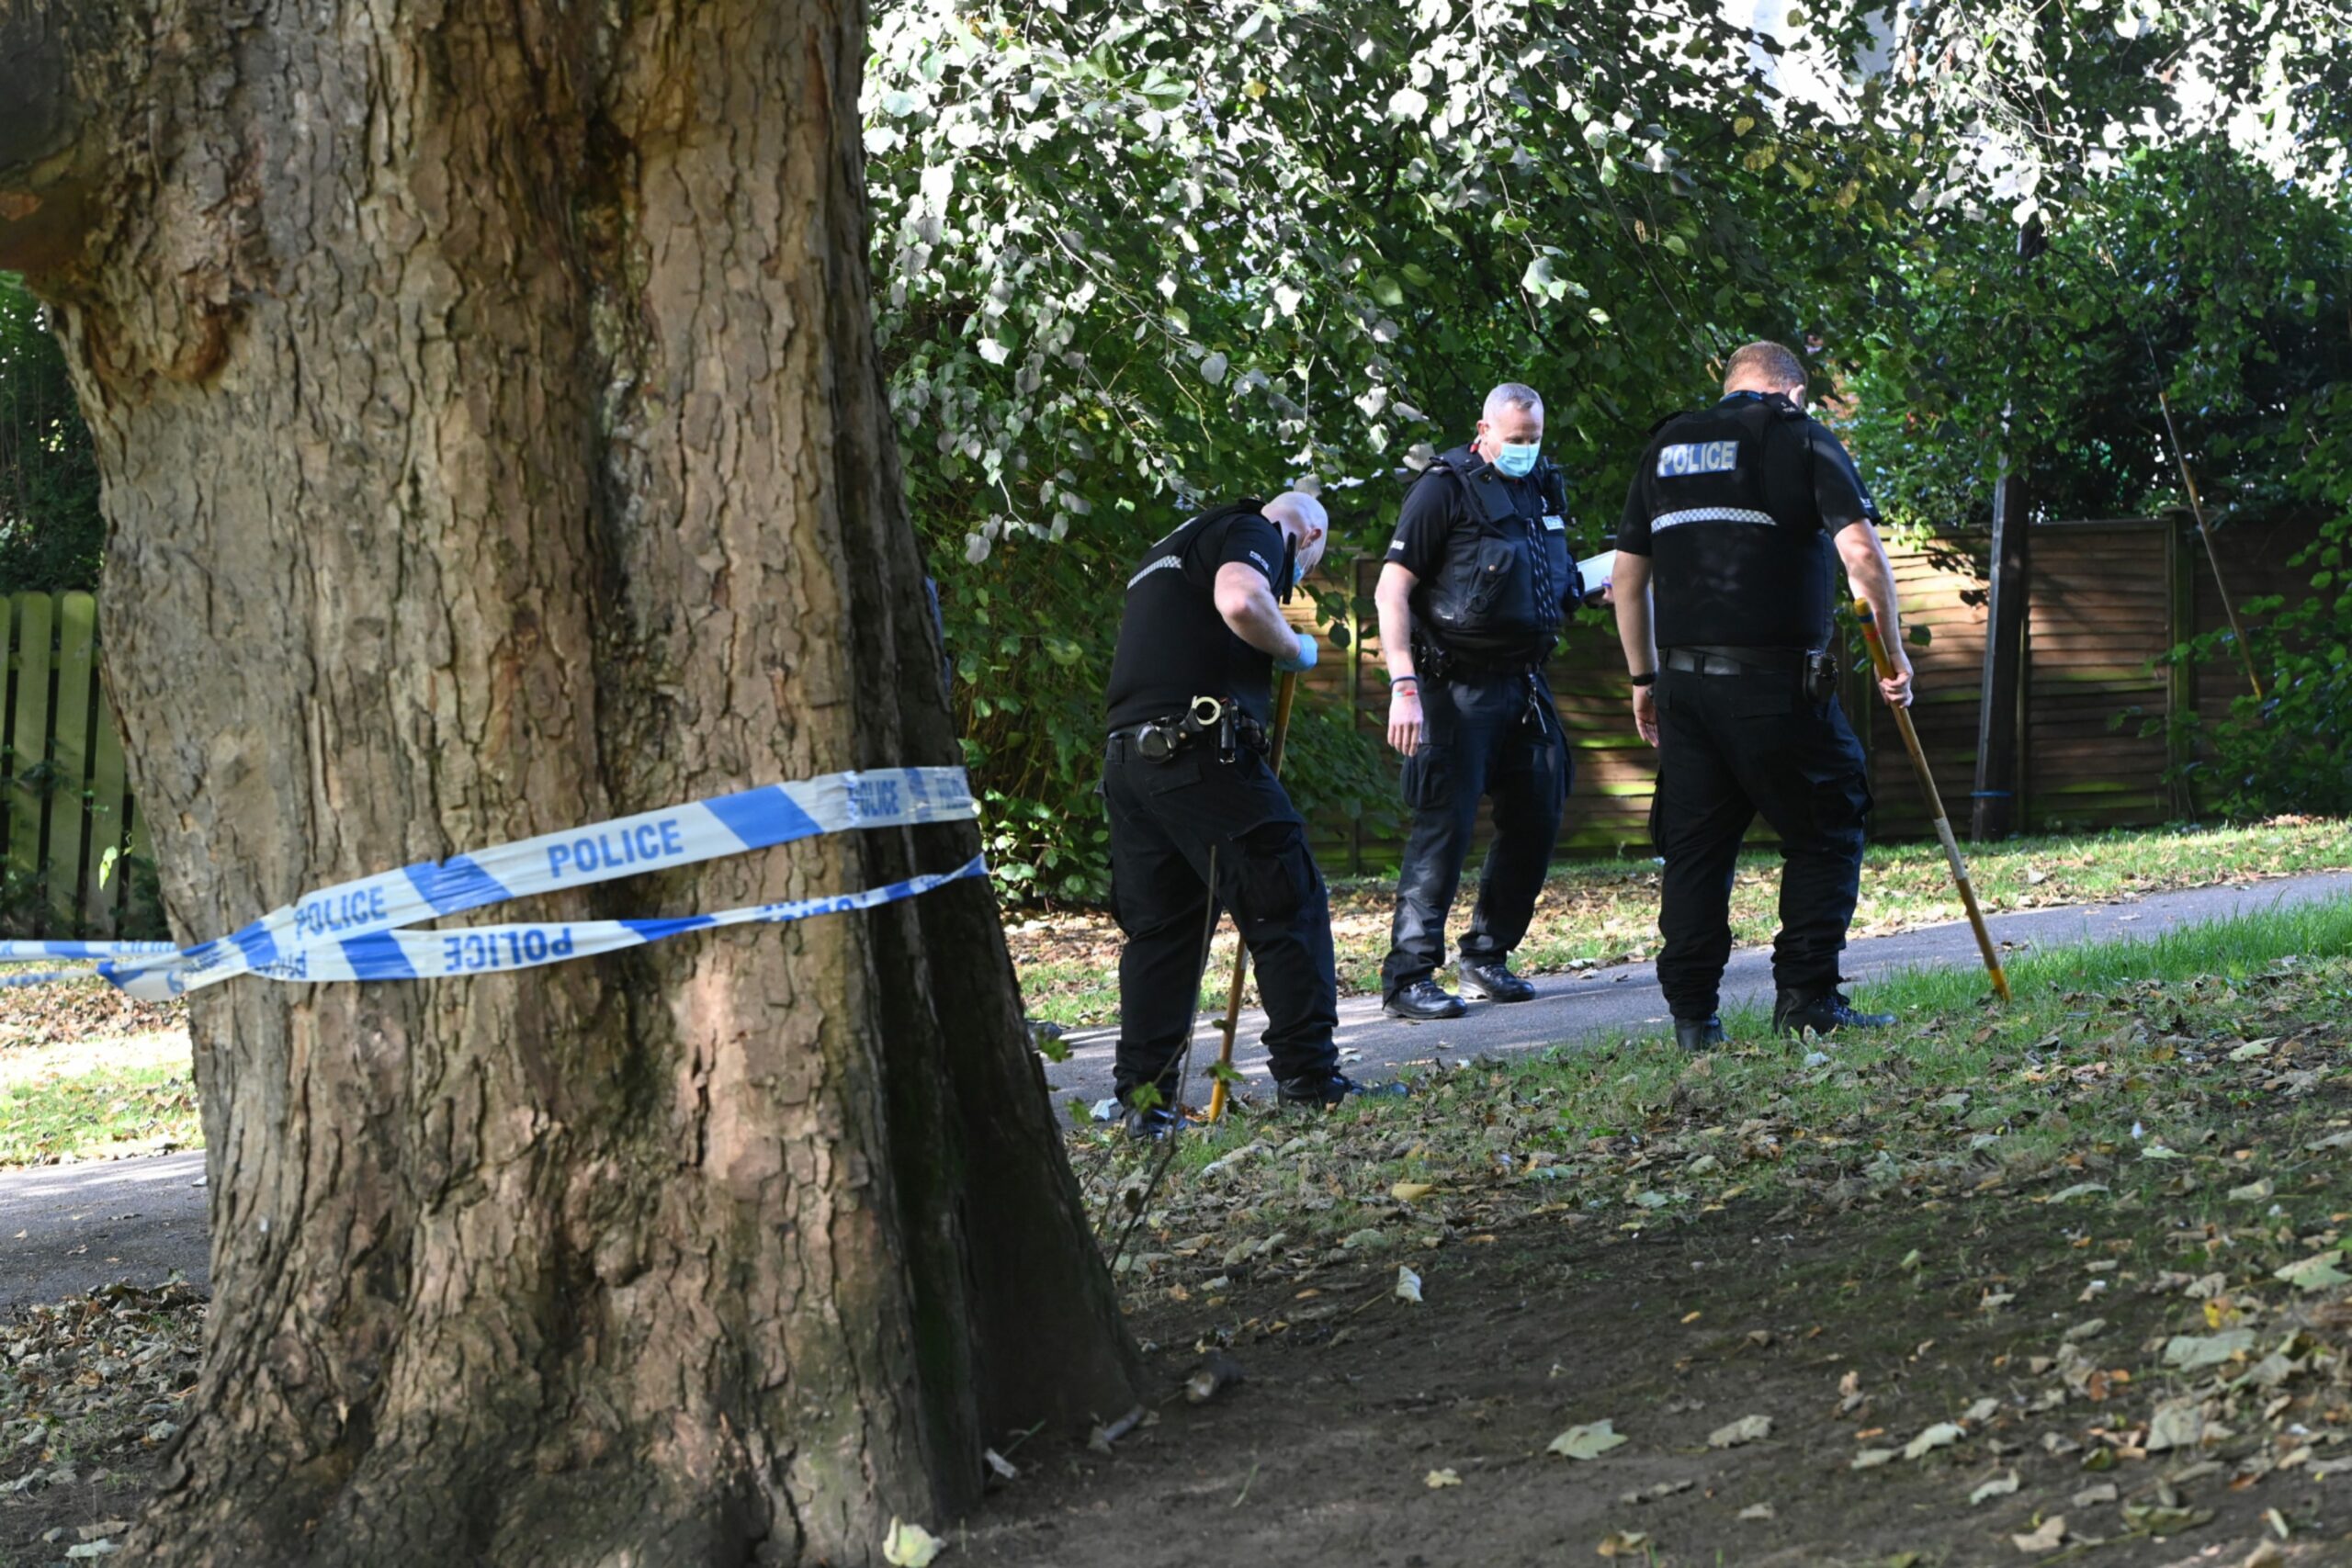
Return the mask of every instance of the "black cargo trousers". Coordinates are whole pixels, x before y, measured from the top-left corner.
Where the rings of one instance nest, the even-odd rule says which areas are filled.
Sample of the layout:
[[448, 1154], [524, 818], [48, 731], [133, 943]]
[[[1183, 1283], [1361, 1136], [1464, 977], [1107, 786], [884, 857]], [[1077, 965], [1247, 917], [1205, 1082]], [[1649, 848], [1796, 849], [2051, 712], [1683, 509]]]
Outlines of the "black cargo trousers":
[[1166, 1106], [1177, 1104], [1177, 1067], [1198, 1009], [1204, 935], [1211, 917], [1211, 850], [1215, 850], [1214, 903], [1234, 913], [1270, 1022], [1263, 1035], [1275, 1081], [1320, 1087], [1335, 1069], [1336, 981], [1327, 887], [1307, 847], [1305, 824], [1261, 755], [1243, 748], [1223, 761], [1214, 742], [1203, 739], [1163, 763], [1143, 758], [1129, 737], [1114, 734], [1108, 743], [1101, 783], [1111, 832], [1112, 905], [1125, 941], [1120, 962], [1120, 1028], [1114, 1083], [1122, 1099], [1141, 1084], [1156, 1085]]
[[1862, 749], [1836, 700], [1815, 703], [1805, 695], [1800, 654], [1786, 666], [1711, 675], [1661, 667], [1657, 685], [1660, 735], [1658, 784], [1650, 816], [1654, 843], [1665, 862], [1659, 922], [1664, 945], [1657, 965], [1660, 987], [1676, 1018], [1700, 1021], [1714, 1015], [1731, 943], [1727, 905], [1743, 834], [1759, 812], [1779, 837], [1784, 862], [1773, 964], [1777, 987], [1813, 998], [1838, 985], [1838, 960], [1857, 902], [1869, 794]]
[[1492, 796], [1494, 833], [1461, 955], [1476, 963], [1506, 959], [1525, 935], [1554, 852], [1571, 775], [1567, 750], [1550, 691], [1539, 672], [1419, 679], [1424, 730], [1421, 744], [1403, 766], [1403, 799], [1415, 815], [1402, 859], [1390, 952], [1382, 968], [1384, 997], [1392, 997], [1443, 964], [1445, 925], [1473, 838], [1480, 797]]

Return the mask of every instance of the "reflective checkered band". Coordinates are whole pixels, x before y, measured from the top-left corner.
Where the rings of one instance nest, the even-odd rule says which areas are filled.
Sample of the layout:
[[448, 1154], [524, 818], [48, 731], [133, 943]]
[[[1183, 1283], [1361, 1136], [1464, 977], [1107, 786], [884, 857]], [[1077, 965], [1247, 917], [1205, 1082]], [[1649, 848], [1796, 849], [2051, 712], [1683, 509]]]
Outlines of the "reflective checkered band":
[[1652, 532], [1684, 525], [1713, 522], [1747, 524], [1770, 526], [1776, 525], [1776, 521], [1770, 514], [1754, 509], [1732, 507], [1702, 507], [1673, 512], [1657, 516], [1651, 523]]

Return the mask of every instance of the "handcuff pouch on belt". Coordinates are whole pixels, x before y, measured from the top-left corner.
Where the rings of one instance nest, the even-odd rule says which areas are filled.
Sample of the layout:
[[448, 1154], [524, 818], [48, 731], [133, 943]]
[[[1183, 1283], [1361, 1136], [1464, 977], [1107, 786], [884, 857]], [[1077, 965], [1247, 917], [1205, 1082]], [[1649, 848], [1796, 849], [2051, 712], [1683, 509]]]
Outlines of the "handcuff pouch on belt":
[[1238, 746], [1262, 751], [1267, 748], [1264, 728], [1230, 698], [1197, 695], [1182, 714], [1142, 723], [1134, 730], [1137, 751], [1148, 761], [1163, 764], [1202, 739], [1215, 738], [1220, 761], [1233, 761]]
[[1834, 649], [1824, 649], [1806, 652], [1804, 665], [1804, 693], [1808, 701], [1817, 705], [1830, 702], [1838, 693], [1839, 668], [1838, 657]]

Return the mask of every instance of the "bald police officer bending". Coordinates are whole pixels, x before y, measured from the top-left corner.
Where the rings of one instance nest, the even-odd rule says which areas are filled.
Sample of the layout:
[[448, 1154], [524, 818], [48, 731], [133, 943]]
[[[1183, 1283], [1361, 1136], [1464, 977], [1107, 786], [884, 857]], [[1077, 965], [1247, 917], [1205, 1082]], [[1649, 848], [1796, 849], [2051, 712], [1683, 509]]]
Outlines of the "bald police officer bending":
[[1721, 402], [1661, 423], [1637, 466], [1618, 534], [1613, 591], [1638, 731], [1661, 752], [1651, 826], [1664, 865], [1657, 971], [1681, 1046], [1697, 1051], [1722, 1042], [1718, 988], [1730, 947], [1728, 901], [1737, 848], [1759, 811], [1780, 838], [1784, 864], [1774, 958], [1776, 1033], [1892, 1024], [1893, 1015], [1857, 1013], [1839, 991], [1838, 960], [1856, 903], [1869, 795], [1861, 750], [1838, 705], [1830, 646], [1832, 549], [1881, 625], [1898, 673], [1879, 683], [1885, 702], [1908, 705], [1911, 671], [1898, 634], [1894, 581], [1874, 526], [1876, 513], [1849, 457], [1833, 434], [1803, 412], [1806, 375], [1793, 353], [1776, 344], [1753, 343], [1732, 356]]
[[1483, 795], [1493, 799], [1495, 833], [1458, 967], [1464, 990], [1504, 1003], [1531, 998], [1534, 987], [1509, 969], [1507, 960], [1525, 933], [1550, 861], [1568, 788], [1569, 758], [1543, 669], [1580, 586], [1566, 533], [1564, 491], [1558, 471], [1541, 458], [1544, 405], [1532, 389], [1511, 382], [1489, 393], [1474, 443], [1441, 455], [1409, 490], [1374, 593], [1392, 690], [1388, 738], [1406, 759], [1402, 788], [1414, 818], [1403, 861], [1383, 985], [1385, 1010], [1410, 1021], [1458, 1017], [1466, 1009], [1433, 977], [1444, 961], [1444, 931]]
[[1125, 936], [1114, 1084], [1131, 1135], [1157, 1138], [1176, 1125], [1182, 1054], [1192, 1033], [1213, 902], [1232, 911], [1255, 968], [1269, 1022], [1264, 1037], [1281, 1103], [1329, 1106], [1358, 1087], [1335, 1069], [1336, 984], [1326, 886], [1307, 848], [1305, 826], [1265, 760], [1272, 671], [1303, 671], [1317, 662], [1315, 637], [1286, 624], [1279, 604], [1321, 558], [1329, 524], [1313, 496], [1294, 491], [1264, 503], [1250, 499], [1198, 515], [1150, 547], [1130, 577], [1107, 698], [1110, 732], [1101, 785], [1110, 819], [1114, 912]]

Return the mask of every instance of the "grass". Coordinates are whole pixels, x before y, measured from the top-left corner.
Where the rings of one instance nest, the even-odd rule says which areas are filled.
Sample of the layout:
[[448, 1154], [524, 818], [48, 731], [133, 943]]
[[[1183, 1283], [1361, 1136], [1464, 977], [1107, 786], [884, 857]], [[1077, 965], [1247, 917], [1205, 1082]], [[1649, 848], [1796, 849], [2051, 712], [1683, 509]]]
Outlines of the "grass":
[[0, 1048], [0, 1169], [119, 1157], [198, 1146], [202, 1143], [186, 1035], [161, 1032], [94, 1041]]
[[[1972, 878], [1987, 912], [2103, 901], [2232, 881], [2352, 867], [2352, 827], [2339, 820], [2284, 818], [2263, 824], [2207, 829], [2160, 829], [2083, 836], [2019, 838], [1968, 851]], [[1646, 859], [1577, 862], [1555, 867], [1514, 964], [1529, 973], [1550, 973], [1646, 959], [1657, 952], [1657, 865]], [[1105, 914], [1075, 914], [1020, 922], [1008, 931], [1030, 1017], [1071, 1028], [1109, 1022], [1116, 1018], [1118, 932]], [[1873, 845], [1867, 854], [1853, 935], [1882, 935], [1961, 919], [1962, 913], [1938, 846], [1929, 844]], [[1393, 877], [1337, 882], [1332, 890], [1334, 940], [1342, 994], [1375, 992], [1393, 907]], [[1777, 924], [1778, 858], [1769, 850], [1742, 857], [1731, 901], [1735, 941], [1746, 946], [1768, 942]], [[1229, 925], [1220, 935], [1201, 1005], [1221, 1007], [1233, 942]], [[1474, 864], [1454, 908], [1454, 930], [1465, 925], [1476, 886]]]
[[[2352, 1090], [2341, 1056], [2352, 1004], [2352, 906], [2308, 906], [2177, 931], [2152, 941], [2088, 945], [2027, 956], [2010, 971], [2018, 1002], [1995, 1008], [1979, 972], [1960, 969], [1896, 975], [1873, 985], [1871, 1000], [1904, 1021], [1887, 1032], [1799, 1045], [1770, 1040], [1757, 1016], [1734, 1014], [1728, 1048], [1695, 1061], [1657, 1039], [1549, 1051], [1504, 1066], [1455, 1068], [1421, 1079], [1418, 1094], [1316, 1126], [1255, 1111], [1188, 1134], [1170, 1175], [1172, 1205], [1182, 1210], [1187, 1179], [1225, 1182], [1262, 1156], [1303, 1156], [1290, 1177], [1241, 1205], [1256, 1227], [1346, 1235], [1395, 1217], [1398, 1182], [1524, 1208], [1571, 1201], [1638, 1230], [1715, 1210], [1735, 1200], [1859, 1199], [2023, 1190], [2062, 1172], [2121, 1171], [2124, 1185], [2252, 1157], [2214, 1152], [2225, 1130], [2259, 1105], [2277, 1173], [2291, 1185], [2322, 1166], [2281, 1145], [2343, 1116]], [[1074, 1134], [1103, 1195], [1131, 1190], [1142, 1162], [1105, 1131]]]
[[[2321, 1478], [2352, 1471], [2352, 906], [2305, 906], [2128, 942], [2030, 953], [2011, 969], [2018, 1001], [1996, 1006], [1975, 970], [1903, 974], [1871, 989], [1903, 1021], [1872, 1035], [1781, 1043], [1738, 1017], [1728, 1047], [1696, 1059], [1650, 1039], [1430, 1071], [1406, 1100], [1373, 1100], [1321, 1119], [1255, 1108], [1185, 1135], [1155, 1189], [1151, 1154], [1091, 1126], [1069, 1134], [1076, 1167], [1108, 1241], [1141, 1214], [1115, 1265], [1128, 1309], [1167, 1343], [1293, 1358], [1345, 1341], [1444, 1346], [1453, 1332], [1545, 1334], [1545, 1311], [1608, 1317], [1555, 1336], [1591, 1349], [1565, 1389], [1536, 1372], [1485, 1393], [1657, 1434], [1702, 1391], [1693, 1365], [1747, 1380], [1698, 1426], [1770, 1409], [1788, 1445], [1768, 1479], [1791, 1517], [1829, 1496], [1877, 1513], [1784, 1527], [1819, 1531], [1804, 1562], [1899, 1560], [1925, 1563], [2023, 1560], [2003, 1537], [2069, 1515], [2068, 1562], [2099, 1543], [2200, 1529], [2293, 1533], [2293, 1562], [2342, 1561], [2306, 1532], [2345, 1527], [2309, 1499]], [[2028, 1479], [1996, 1533], [1971, 1494], [1984, 1481]], [[1446, 1451], [1481, 1464], [1527, 1463], [1473, 1425]], [[1377, 1357], [1344, 1364], [1351, 1400], [1385, 1409]], [[1931, 1465], [1895, 1451], [1939, 1422], [1952, 1460]], [[1634, 1449], [1637, 1482], [1697, 1449]], [[1699, 1532], [1705, 1508], [1691, 1502], [1677, 1524]]]

